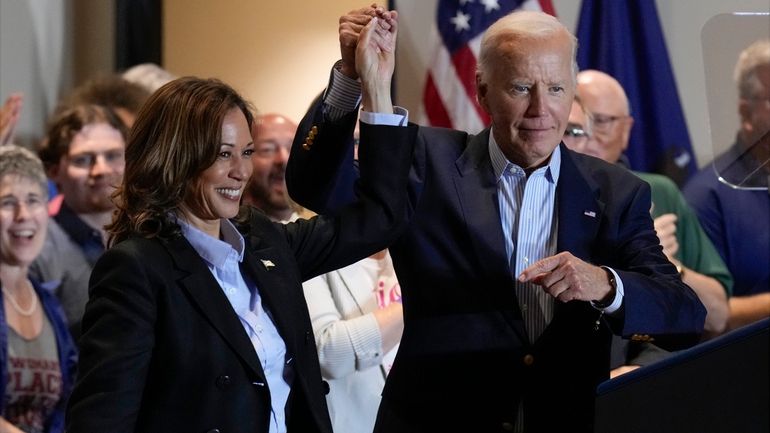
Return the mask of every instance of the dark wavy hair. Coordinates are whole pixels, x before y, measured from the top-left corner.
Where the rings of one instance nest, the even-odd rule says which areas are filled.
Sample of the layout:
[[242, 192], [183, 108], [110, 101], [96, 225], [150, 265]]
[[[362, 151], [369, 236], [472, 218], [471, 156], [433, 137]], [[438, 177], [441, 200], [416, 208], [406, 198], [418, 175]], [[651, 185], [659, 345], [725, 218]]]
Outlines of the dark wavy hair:
[[180, 229], [173, 216], [183, 203], [199, 209], [208, 209], [202, 193], [199, 178], [202, 173], [215, 162], [221, 145], [221, 128], [226, 114], [233, 109], [238, 109], [245, 115], [250, 129], [253, 121], [251, 105], [233, 89], [219, 80], [184, 77], [170, 82], [158, 89], [141, 108], [128, 140], [125, 157], [126, 163], [123, 181], [113, 195], [117, 208], [112, 223], [107, 226], [110, 246], [132, 236], [169, 239], [180, 234]]
[[59, 112], [50, 120], [46, 135], [39, 149], [38, 154], [46, 169], [49, 170], [60, 162], [61, 158], [69, 153], [69, 148], [75, 136], [87, 125], [97, 123], [106, 123], [120, 132], [125, 142], [128, 135], [128, 131], [124, 124], [111, 109], [103, 106], [85, 104], [72, 107]]

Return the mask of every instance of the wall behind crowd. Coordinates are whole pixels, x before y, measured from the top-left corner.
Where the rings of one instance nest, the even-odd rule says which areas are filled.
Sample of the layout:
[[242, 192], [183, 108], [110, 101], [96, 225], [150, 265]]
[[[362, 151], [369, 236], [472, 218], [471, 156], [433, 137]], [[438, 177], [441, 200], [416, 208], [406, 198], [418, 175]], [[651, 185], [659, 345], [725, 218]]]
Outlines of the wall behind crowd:
[[[339, 56], [337, 41], [338, 17], [347, 11], [368, 4], [359, 0], [339, 0], [321, 1], [283, 0], [279, 2], [228, 0], [214, 2], [203, 0], [163, 0], [164, 67], [176, 74], [219, 77], [243, 92], [261, 110], [282, 112], [298, 120], [327, 81], [329, 68]], [[26, 140], [40, 134], [45, 117], [59, 96], [89, 76], [108, 71], [115, 56], [111, 51], [114, 28], [108, 17], [114, 6], [108, 1], [65, 0], [60, 2], [0, 0], [0, 97], [5, 97], [12, 91], [21, 90], [27, 95], [19, 135]], [[714, 15], [734, 11], [768, 11], [768, 0], [690, 0], [678, 1], [656, 0], [694, 150], [701, 166], [712, 158], [700, 37], [703, 25]], [[425, 69], [431, 57], [430, 31], [438, 0], [396, 0], [401, 16], [397, 79], [397, 102], [411, 110], [416, 121], [424, 83]], [[576, 0], [552, 0], [559, 18], [571, 29], [575, 29], [580, 6]], [[716, 142], [721, 145], [732, 140], [735, 128], [718, 126]], [[726, 82], [719, 99], [734, 107], [735, 89]], [[738, 53], [725, 53], [725, 62], [732, 65]], [[737, 125], [737, 115], [724, 120], [725, 125]]]

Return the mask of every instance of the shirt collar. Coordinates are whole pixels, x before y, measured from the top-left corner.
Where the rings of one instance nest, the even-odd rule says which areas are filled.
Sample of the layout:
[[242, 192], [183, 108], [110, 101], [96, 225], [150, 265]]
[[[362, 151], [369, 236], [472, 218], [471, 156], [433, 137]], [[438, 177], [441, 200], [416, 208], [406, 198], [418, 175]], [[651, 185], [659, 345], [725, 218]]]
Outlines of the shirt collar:
[[298, 213], [296, 211], [292, 213], [287, 220], [280, 220], [274, 222], [278, 222], [282, 224], [285, 224], [297, 221], [299, 218], [300, 217]]
[[[523, 168], [507, 160], [499, 146], [496, 142], [490, 128], [488, 147], [495, 178], [499, 180], [509, 167], [515, 167], [523, 172]], [[557, 145], [551, 155], [547, 165], [536, 170], [533, 174], [538, 173], [544, 173], [545, 178], [552, 183], [557, 183], [559, 177], [561, 161], [561, 154], [560, 145]]]
[[84, 221], [63, 201], [59, 211], [54, 218], [59, 225], [71, 238], [77, 244], [81, 246], [91, 243], [99, 244], [103, 247], [103, 243], [101, 233], [89, 225]]
[[245, 248], [245, 242], [243, 237], [228, 219], [221, 219], [221, 226], [220, 230], [222, 239], [218, 239], [211, 236], [191, 225], [180, 218], [176, 218], [182, 230], [184, 236], [202, 258], [215, 267], [220, 268], [224, 267], [229, 255], [233, 252], [237, 255], [238, 262], [242, 262]]

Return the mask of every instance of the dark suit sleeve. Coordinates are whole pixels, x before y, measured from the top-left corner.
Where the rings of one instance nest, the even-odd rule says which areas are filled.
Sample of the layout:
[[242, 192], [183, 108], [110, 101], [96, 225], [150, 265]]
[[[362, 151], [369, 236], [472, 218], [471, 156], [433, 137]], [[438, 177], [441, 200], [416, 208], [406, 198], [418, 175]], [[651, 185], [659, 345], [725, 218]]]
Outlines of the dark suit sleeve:
[[[369, 125], [361, 123], [360, 166], [360, 180], [355, 187], [358, 200], [342, 208], [333, 216], [320, 216], [310, 220], [287, 225], [285, 229], [290, 245], [294, 252], [303, 280], [346, 266], [386, 247], [396, 240], [408, 222], [407, 199], [408, 176], [410, 171], [416, 128], [410, 127]], [[307, 180], [307, 184], [316, 183]]]
[[353, 135], [357, 113], [356, 109], [338, 121], [328, 120], [324, 115], [322, 98], [318, 98], [300, 122], [292, 147], [286, 171], [286, 180], [288, 192], [292, 199], [301, 205], [319, 214], [336, 213], [345, 205], [351, 203], [355, 197], [355, 182], [358, 177], [358, 170], [354, 162], [354, 148]]
[[141, 258], [138, 253], [124, 250], [119, 246], [106, 251], [96, 264], [92, 274], [89, 304], [84, 317], [79, 370], [76, 386], [70, 398], [66, 418], [68, 433], [108, 433], [133, 432], [141, 404], [143, 391], [154, 344], [154, 324], [156, 312], [153, 290], [153, 279], [142, 262], [152, 258]]
[[648, 185], [642, 182], [635, 190], [628, 206], [620, 206], [621, 212], [614, 217], [621, 221], [613, 249], [612, 262], [624, 285], [623, 322], [621, 336], [634, 339], [634, 335], [650, 336], [655, 344], [667, 350], [674, 350], [690, 346], [698, 342], [704, 324], [706, 311], [693, 290], [681, 281], [676, 270], [663, 253], [649, 214], [650, 202], [650, 190]]

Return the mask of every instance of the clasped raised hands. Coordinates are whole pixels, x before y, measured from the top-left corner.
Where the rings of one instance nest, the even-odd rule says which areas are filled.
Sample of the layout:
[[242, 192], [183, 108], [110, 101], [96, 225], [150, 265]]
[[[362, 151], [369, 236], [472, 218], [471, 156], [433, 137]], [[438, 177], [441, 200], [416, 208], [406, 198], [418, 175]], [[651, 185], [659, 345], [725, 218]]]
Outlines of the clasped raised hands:
[[[350, 78], [357, 79], [359, 75], [356, 69], [356, 51], [362, 30], [373, 18], [377, 18], [378, 32], [383, 38], [383, 45], [378, 48], [381, 50], [393, 52], [395, 48], [395, 36], [397, 24], [397, 11], [387, 11], [375, 3], [370, 6], [351, 11], [339, 18], [339, 32], [340, 48], [342, 61], [341, 72]], [[375, 42], [380, 41], [376, 38]]]

